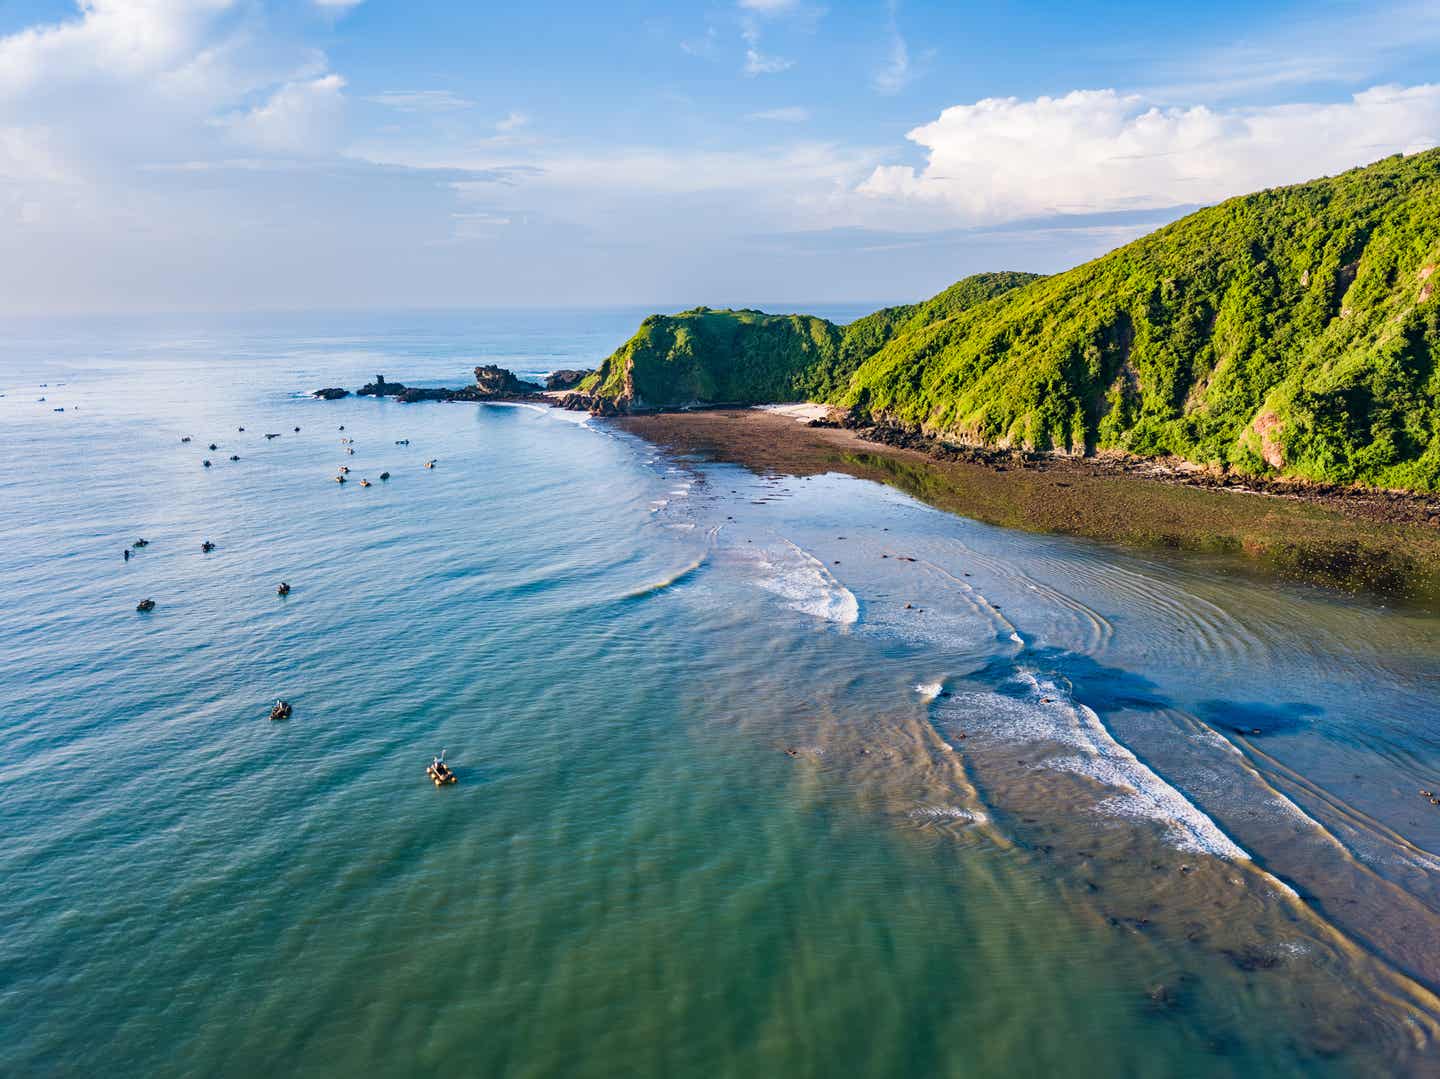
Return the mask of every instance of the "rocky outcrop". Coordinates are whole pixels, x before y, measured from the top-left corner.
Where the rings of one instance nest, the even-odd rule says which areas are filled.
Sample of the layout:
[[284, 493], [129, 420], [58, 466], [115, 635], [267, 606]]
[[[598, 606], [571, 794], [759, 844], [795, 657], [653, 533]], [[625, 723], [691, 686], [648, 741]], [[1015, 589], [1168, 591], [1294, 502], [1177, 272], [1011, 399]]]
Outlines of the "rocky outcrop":
[[321, 388], [313, 391], [313, 396], [324, 400], [336, 400], [349, 396], [349, 391], [343, 388], [337, 387]]
[[492, 365], [484, 365], [475, 367], [475, 388], [483, 398], [491, 397], [524, 395], [541, 392], [542, 388], [539, 384], [517, 379], [511, 371]]
[[455, 399], [456, 391], [445, 388], [434, 388], [408, 387], [395, 395], [398, 403], [413, 403], [427, 401], [445, 401]]
[[374, 382], [367, 384], [356, 391], [359, 396], [397, 396], [405, 392], [406, 388], [402, 383], [387, 382], [383, 374], [377, 374]]
[[545, 389], [552, 391], [573, 389], [588, 376], [594, 373], [593, 370], [577, 370], [563, 369], [552, 372], [546, 379]]

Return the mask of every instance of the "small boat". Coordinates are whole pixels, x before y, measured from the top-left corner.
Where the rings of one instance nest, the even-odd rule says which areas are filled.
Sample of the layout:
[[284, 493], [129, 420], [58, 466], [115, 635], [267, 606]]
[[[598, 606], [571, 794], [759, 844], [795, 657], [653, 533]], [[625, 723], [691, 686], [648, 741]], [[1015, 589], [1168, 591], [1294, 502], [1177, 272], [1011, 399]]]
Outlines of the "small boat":
[[371, 482], [366, 479], [362, 478], [360, 482], [360, 487], [367, 487], [371, 486]]
[[458, 780], [455, 774], [444, 761], [444, 750], [440, 755], [435, 757], [427, 768], [427, 774], [437, 787], [447, 784], [453, 784]]
[[293, 710], [289, 702], [282, 699], [277, 699], [272, 707], [269, 718], [273, 721], [287, 720], [291, 717]]
[[282, 597], [287, 596], [291, 591], [291, 587], [288, 583], [282, 581], [277, 588], [277, 595]]
[[216, 545], [208, 539], [202, 542], [202, 552], [207, 553], [214, 550]]
[[152, 611], [155, 607], [155, 600], [147, 598], [139, 602], [136, 609], [139, 612], [147, 612]]

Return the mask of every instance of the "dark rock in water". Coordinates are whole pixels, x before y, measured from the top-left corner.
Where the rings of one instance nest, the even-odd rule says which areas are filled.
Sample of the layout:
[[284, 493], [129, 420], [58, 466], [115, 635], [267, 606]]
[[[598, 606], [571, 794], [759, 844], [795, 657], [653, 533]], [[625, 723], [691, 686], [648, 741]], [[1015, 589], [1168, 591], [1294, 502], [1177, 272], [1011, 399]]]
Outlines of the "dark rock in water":
[[509, 370], [491, 365], [475, 367], [475, 389], [480, 393], [487, 396], [516, 395], [539, 393], [542, 388], [538, 384], [517, 379]]
[[397, 396], [405, 391], [406, 387], [399, 383], [387, 382], [383, 374], [377, 374], [374, 382], [367, 384], [356, 391], [357, 395], [366, 396]]
[[563, 369], [552, 372], [546, 379], [545, 389], [550, 390], [569, 390], [577, 386], [584, 378], [594, 373], [593, 370], [577, 370]]
[[558, 400], [559, 407], [573, 411], [585, 411], [598, 416], [615, 416], [621, 413], [622, 407], [613, 399], [604, 396], [573, 392]]
[[445, 388], [431, 388], [409, 387], [396, 395], [396, 401], [403, 403], [413, 403], [427, 401], [446, 401], [454, 399], [455, 391]]
[[325, 400], [334, 400], [343, 398], [349, 396], [349, 391], [340, 387], [319, 388], [313, 392], [312, 396]]

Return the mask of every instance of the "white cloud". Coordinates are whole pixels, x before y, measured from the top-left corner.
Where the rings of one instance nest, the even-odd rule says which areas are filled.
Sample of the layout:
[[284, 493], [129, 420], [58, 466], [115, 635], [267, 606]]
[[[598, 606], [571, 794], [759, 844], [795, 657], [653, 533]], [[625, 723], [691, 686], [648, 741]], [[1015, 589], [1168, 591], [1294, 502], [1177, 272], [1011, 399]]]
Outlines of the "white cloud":
[[335, 150], [344, 107], [344, 79], [334, 73], [313, 79], [289, 83], [276, 90], [265, 103], [243, 114], [225, 121], [233, 137], [245, 144], [265, 151], [313, 155]]
[[530, 118], [527, 114], [517, 111], [511, 111], [506, 117], [496, 123], [495, 127], [497, 131], [508, 133], [529, 125]]
[[905, 88], [913, 77], [910, 54], [907, 42], [898, 26], [898, 0], [889, 0], [889, 50], [886, 64], [873, 75], [872, 84], [878, 92], [885, 94], [896, 94]]
[[803, 123], [809, 120], [811, 115], [809, 110], [800, 106], [786, 106], [749, 113], [747, 119], [779, 122], [784, 123]]
[[419, 91], [386, 91], [365, 99], [374, 103], [405, 112], [438, 111], [469, 108], [472, 102], [448, 90], [421, 90]]
[[764, 54], [753, 46], [746, 49], [745, 74], [752, 76], [782, 72], [794, 66], [794, 61], [783, 57]]
[[795, 10], [798, 5], [797, 0], [739, 0], [738, 6], [742, 9], [765, 15], [774, 15], [786, 13]]
[[322, 9], [327, 10], [346, 11], [358, 6], [364, 0], [313, 0], [316, 6]]
[[1060, 213], [1109, 211], [1217, 201], [1238, 193], [1333, 173], [1397, 152], [1411, 152], [1440, 143], [1440, 84], [1376, 87], [1335, 104], [1297, 104], [1243, 109], [1157, 108], [1140, 97], [1111, 90], [1083, 91], [1028, 101], [993, 98], [944, 110], [937, 120], [911, 130], [907, 137], [928, 152], [923, 168], [889, 165], [878, 167], [857, 190], [876, 200], [927, 205], [954, 223], [981, 223]]

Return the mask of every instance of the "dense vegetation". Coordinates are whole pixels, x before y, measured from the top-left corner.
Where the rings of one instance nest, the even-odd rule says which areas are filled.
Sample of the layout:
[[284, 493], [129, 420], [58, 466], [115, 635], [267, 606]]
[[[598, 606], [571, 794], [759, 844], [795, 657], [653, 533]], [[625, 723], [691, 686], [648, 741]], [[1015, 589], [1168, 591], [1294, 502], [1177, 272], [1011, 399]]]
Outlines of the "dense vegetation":
[[885, 308], [843, 327], [810, 315], [770, 315], [754, 310], [714, 310], [703, 307], [673, 315], [649, 315], [638, 332], [602, 364], [580, 388], [630, 407], [672, 407], [703, 403], [745, 404], [829, 399], [843, 392], [857, 368], [898, 333], [912, 331], [1038, 278], [1033, 274], [1001, 273], [969, 277], [926, 303]]
[[1198, 212], [1090, 263], [1048, 278], [988, 274], [963, 281], [925, 304], [881, 311], [843, 329], [815, 319], [705, 310], [647, 320], [640, 333], [611, 358], [594, 385], [606, 396], [631, 378], [635, 402], [829, 400], [959, 441], [1078, 453], [1110, 448], [1146, 455], [1169, 454], [1245, 472], [1428, 490], [1440, 489], [1440, 221], [1439, 150], [1382, 161], [1332, 178], [1237, 198]]

